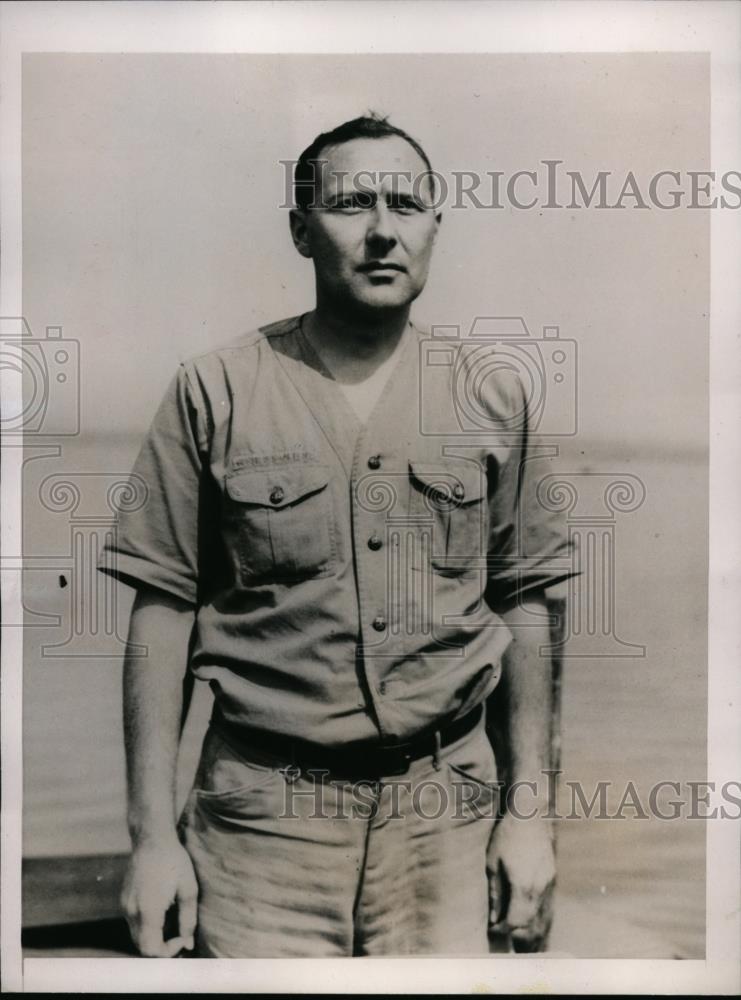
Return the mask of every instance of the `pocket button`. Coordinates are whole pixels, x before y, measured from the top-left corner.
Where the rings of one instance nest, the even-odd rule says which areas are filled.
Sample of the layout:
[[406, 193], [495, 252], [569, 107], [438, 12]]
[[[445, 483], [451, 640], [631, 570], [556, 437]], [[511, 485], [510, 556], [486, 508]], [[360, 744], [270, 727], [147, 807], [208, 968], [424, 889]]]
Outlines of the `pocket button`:
[[275, 504], [279, 504], [283, 500], [285, 495], [284, 491], [281, 487], [277, 486], [271, 492], [269, 498], [271, 503]]

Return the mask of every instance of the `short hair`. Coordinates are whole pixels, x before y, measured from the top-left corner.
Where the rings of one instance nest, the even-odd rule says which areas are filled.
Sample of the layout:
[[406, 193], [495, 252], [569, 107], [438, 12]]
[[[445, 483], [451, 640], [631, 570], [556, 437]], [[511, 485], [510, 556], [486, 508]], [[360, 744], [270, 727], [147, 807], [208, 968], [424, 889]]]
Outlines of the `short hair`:
[[379, 139], [390, 137], [399, 137], [406, 141], [422, 159], [425, 164], [427, 173], [433, 174], [432, 167], [428, 156], [420, 144], [404, 130], [391, 124], [386, 117], [372, 111], [368, 114], [345, 122], [326, 132], [320, 133], [300, 155], [294, 171], [294, 193], [295, 205], [300, 209], [308, 210], [315, 205], [317, 178], [316, 164], [321, 161], [319, 155], [327, 146], [335, 146], [358, 138]]

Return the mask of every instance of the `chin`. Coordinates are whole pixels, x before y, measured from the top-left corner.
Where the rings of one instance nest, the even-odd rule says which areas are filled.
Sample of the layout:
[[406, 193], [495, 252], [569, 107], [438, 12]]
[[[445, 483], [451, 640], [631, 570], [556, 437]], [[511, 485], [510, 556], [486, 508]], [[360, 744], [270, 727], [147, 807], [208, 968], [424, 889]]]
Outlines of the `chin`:
[[377, 310], [382, 311], [392, 309], [398, 309], [406, 307], [411, 304], [418, 295], [420, 291], [413, 291], [408, 288], [400, 289], [390, 287], [381, 287], [366, 291], [355, 300], [359, 306], [369, 310]]

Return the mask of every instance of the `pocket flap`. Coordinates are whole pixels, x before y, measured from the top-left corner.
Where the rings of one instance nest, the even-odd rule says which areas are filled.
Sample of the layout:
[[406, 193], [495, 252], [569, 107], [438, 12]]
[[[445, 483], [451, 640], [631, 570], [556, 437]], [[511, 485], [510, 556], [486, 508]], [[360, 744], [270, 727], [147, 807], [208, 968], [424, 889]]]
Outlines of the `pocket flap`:
[[486, 478], [482, 467], [476, 462], [463, 459], [447, 459], [432, 461], [415, 459], [409, 461], [411, 476], [425, 490], [434, 495], [434, 499], [441, 503], [456, 505], [464, 504], [480, 500], [486, 493]]
[[296, 502], [327, 487], [329, 480], [329, 468], [324, 465], [313, 464], [311, 465], [279, 466], [274, 468], [239, 470], [228, 475], [225, 482], [225, 489], [230, 498], [239, 502], [279, 509]]

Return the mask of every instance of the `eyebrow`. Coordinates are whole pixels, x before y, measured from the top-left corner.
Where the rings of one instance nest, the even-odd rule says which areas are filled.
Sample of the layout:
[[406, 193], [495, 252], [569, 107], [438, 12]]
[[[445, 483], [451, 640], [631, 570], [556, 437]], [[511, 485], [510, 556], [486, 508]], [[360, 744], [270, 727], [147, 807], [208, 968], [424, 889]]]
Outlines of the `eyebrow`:
[[366, 188], [357, 189], [353, 189], [345, 191], [339, 191], [329, 195], [327, 199], [327, 204], [333, 206], [343, 202], [355, 202], [362, 201], [364, 202], [371, 199], [374, 203], [377, 197], [376, 192]]
[[[369, 207], [377, 202], [378, 192], [367, 188], [361, 188], [357, 190], [339, 191], [328, 195], [325, 203], [326, 207], [337, 207], [344, 203], [361, 207]], [[400, 192], [391, 190], [383, 194], [387, 204], [418, 208], [424, 209], [428, 207], [423, 201], [410, 192]]]
[[417, 206], [424, 206], [424, 203], [411, 192], [396, 192], [392, 190], [387, 197], [387, 201], [389, 199], [405, 204]]

